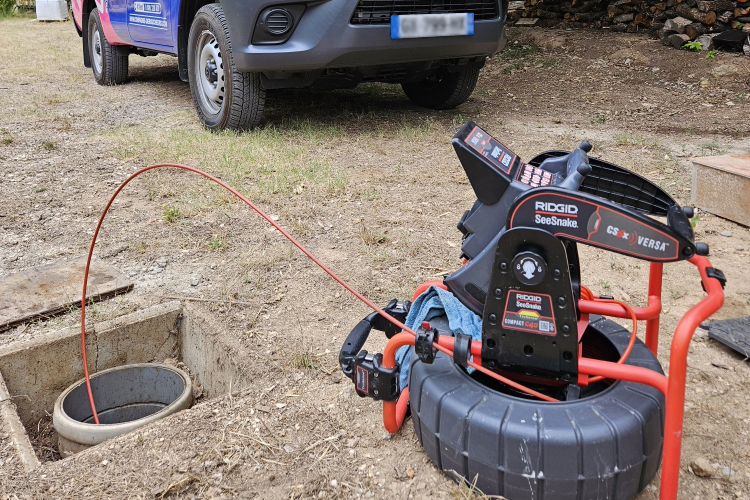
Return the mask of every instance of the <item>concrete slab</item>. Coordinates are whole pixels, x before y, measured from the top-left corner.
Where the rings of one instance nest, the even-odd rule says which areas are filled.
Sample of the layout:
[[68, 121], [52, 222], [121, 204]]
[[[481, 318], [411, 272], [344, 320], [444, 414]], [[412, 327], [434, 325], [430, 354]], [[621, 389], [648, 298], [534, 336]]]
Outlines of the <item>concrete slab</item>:
[[743, 154], [693, 158], [692, 203], [699, 208], [746, 226], [750, 226], [750, 153]]
[[[17, 342], [0, 347], [0, 368], [11, 396], [25, 395], [14, 399], [19, 416], [24, 425], [32, 424], [44, 416], [46, 411], [50, 413], [59, 394], [69, 386], [84, 376], [81, 359], [80, 328], [71, 327], [40, 338]], [[131, 363], [161, 361], [175, 353], [178, 345], [179, 323], [182, 307], [178, 301], [173, 301], [94, 325], [87, 334], [87, 349], [90, 372]]]
[[8, 434], [16, 455], [22, 464], [27, 473], [40, 465], [25, 430], [16, 412], [16, 408], [0, 373], [0, 427]]
[[218, 335], [220, 328], [216, 321], [199, 307], [185, 304], [184, 308], [183, 319], [180, 325], [180, 358], [190, 369], [191, 373], [202, 383], [206, 397], [213, 398], [237, 391], [247, 386], [251, 381], [244, 375], [243, 370], [237, 362], [238, 356]]
[[[86, 262], [86, 257], [60, 262], [34, 268], [0, 278], [0, 332], [18, 324], [36, 319], [48, 317], [80, 306], [81, 289]], [[93, 261], [90, 268], [87, 292], [87, 301], [97, 301], [131, 290], [134, 284], [115, 268], [98, 261]]]

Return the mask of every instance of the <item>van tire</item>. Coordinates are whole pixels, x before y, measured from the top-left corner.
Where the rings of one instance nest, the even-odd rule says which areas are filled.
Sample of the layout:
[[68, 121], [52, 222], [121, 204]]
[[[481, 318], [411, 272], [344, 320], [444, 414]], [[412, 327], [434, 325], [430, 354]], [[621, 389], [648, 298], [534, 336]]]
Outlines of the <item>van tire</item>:
[[218, 3], [204, 5], [197, 13], [191, 25], [188, 41], [188, 73], [191, 92], [197, 113], [204, 126], [212, 131], [227, 129], [243, 130], [255, 127], [260, 122], [265, 102], [265, 92], [261, 87], [259, 74], [238, 72], [233, 61], [228, 24], [222, 8]]
[[122, 84], [128, 79], [128, 54], [121, 55], [119, 49], [109, 44], [104, 33], [98, 9], [94, 8], [90, 13], [88, 20], [88, 47], [91, 65], [95, 79], [100, 85], [109, 85]]
[[406, 95], [413, 103], [419, 106], [438, 110], [451, 109], [465, 102], [474, 90], [479, 76], [479, 68], [465, 68], [456, 72], [449, 72], [446, 68], [441, 68], [434, 74], [420, 81], [401, 84]]

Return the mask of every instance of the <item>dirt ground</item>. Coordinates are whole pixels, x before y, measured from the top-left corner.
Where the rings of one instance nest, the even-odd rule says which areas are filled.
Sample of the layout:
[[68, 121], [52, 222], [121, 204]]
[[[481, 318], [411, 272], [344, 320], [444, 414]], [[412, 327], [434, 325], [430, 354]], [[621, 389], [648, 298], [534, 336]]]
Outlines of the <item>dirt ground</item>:
[[[130, 58], [130, 82], [116, 87], [99, 87], [82, 63], [80, 41], [70, 23], [40, 24], [24, 19], [0, 20], [0, 193], [0, 276], [85, 254], [99, 214], [112, 190], [130, 173], [153, 162], [181, 162], [205, 169], [242, 189], [350, 283], [378, 303], [410, 297], [417, 284], [457, 268], [460, 239], [455, 223], [475, 199], [449, 141], [462, 122], [472, 118], [524, 158], [548, 149], [570, 149], [586, 138], [594, 144], [594, 155], [630, 168], [662, 185], [681, 203], [690, 203], [691, 157], [750, 151], [750, 58], [721, 53], [714, 58], [668, 48], [642, 35], [599, 31], [511, 30], [509, 50], [488, 62], [473, 96], [455, 111], [435, 112], [414, 108], [397, 86], [373, 85], [333, 93], [269, 92], [264, 126], [247, 134], [209, 134], [198, 125], [187, 84], [179, 81], [174, 57]], [[176, 297], [199, 298], [237, 348], [235, 354], [255, 383], [66, 460], [49, 462], [26, 476], [10, 452], [7, 435], [0, 434], [0, 498], [473, 498], [436, 469], [418, 445], [410, 420], [393, 436], [382, 428], [380, 405], [358, 397], [337, 369], [337, 353], [344, 336], [368, 311], [248, 209], [192, 174], [157, 170], [135, 180], [122, 193], [103, 227], [96, 254], [134, 279], [134, 291], [91, 308], [89, 321], [103, 320]], [[750, 496], [748, 361], [699, 332], [691, 348], [679, 499], [732, 499]], [[707, 213], [700, 213], [695, 239], [710, 244], [712, 262], [727, 274], [726, 301], [716, 318], [750, 315], [750, 230]], [[647, 268], [643, 262], [582, 247], [583, 282], [595, 291], [640, 304], [645, 300]], [[666, 265], [660, 360], [667, 367], [670, 336], [680, 317], [703, 296], [697, 274], [688, 263]], [[79, 321], [74, 313], [0, 332], [2, 343], [44, 335]], [[713, 478], [692, 475], [687, 465], [700, 456], [715, 465]], [[656, 499], [659, 478], [636, 498]], [[367, 347], [381, 351], [385, 340], [377, 337]]]

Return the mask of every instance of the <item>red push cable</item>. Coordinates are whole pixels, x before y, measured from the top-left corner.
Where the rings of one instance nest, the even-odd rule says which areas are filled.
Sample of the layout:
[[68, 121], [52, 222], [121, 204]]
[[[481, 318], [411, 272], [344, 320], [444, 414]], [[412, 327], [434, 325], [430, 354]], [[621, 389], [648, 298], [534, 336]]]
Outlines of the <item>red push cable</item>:
[[[251, 201], [239, 192], [221, 180], [196, 168], [180, 164], [165, 163], [152, 165], [141, 169], [129, 176], [114, 192], [104, 209], [98, 221], [91, 243], [87, 259], [83, 283], [81, 307], [81, 339], [85, 381], [93, 417], [96, 424], [100, 424], [96, 408], [88, 368], [85, 332], [85, 314], [87, 283], [92, 255], [100, 228], [109, 209], [120, 191], [133, 179], [144, 172], [157, 168], [175, 168], [190, 171], [201, 175], [217, 183], [239, 198], [253, 209], [336, 281], [355, 296], [392, 323], [411, 335], [415, 337], [415, 332], [379, 307], [337, 275], [281, 226]], [[468, 364], [481, 372], [517, 389], [544, 400], [549, 401], [559, 401], [540, 393], [489, 370], [469, 360]], [[630, 312], [634, 319], [634, 330], [629, 345], [618, 364], [625, 361], [635, 340], [635, 316], [632, 309], [626, 304], [616, 301], [611, 301], [622, 305]], [[453, 355], [452, 350], [435, 344], [437, 349], [451, 356]], [[589, 290], [584, 288], [587, 296], [594, 297]]]
[[81, 306], [81, 326], [82, 354], [84, 369], [84, 374], [89, 400], [95, 423], [99, 425], [99, 420], [95, 405], [94, 398], [91, 386], [86, 353], [85, 326], [85, 314], [87, 283], [91, 259], [98, 234], [105, 217], [110, 207], [121, 190], [133, 179], [144, 172], [157, 168], [177, 168], [197, 173], [217, 183], [235, 195], [248, 205], [279, 231], [292, 243], [335, 280], [350, 292], [389, 321], [405, 331], [414, 335], [414, 331], [383, 310], [355, 289], [331, 270], [281, 226], [251, 201], [239, 192], [221, 180], [196, 168], [179, 164], [165, 163], [152, 165], [141, 169], [129, 176], [115, 191], [109, 200], [100, 217], [93, 236], [89, 251], [84, 275]]

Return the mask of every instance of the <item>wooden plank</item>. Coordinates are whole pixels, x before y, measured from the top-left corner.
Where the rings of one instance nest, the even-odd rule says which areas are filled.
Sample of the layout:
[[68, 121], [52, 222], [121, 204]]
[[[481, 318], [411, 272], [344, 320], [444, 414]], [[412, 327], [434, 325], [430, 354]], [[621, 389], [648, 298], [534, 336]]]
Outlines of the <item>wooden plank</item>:
[[699, 208], [746, 226], [750, 226], [750, 152], [746, 154], [693, 158], [692, 203]]
[[[83, 275], [85, 269], [86, 257], [37, 267], [0, 278], [0, 332], [18, 324], [68, 311], [72, 307], [80, 307]], [[120, 271], [102, 262], [94, 260], [91, 265], [87, 291], [87, 302], [98, 301], [131, 290], [134, 285]]]

